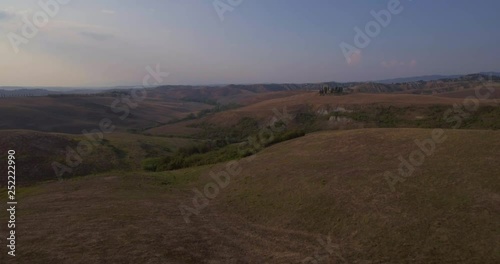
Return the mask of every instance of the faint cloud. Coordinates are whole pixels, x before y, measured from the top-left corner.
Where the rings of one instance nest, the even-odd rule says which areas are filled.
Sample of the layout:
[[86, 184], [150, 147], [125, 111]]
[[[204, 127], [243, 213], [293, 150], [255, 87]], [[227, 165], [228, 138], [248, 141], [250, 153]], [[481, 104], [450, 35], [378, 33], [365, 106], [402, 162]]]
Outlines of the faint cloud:
[[73, 21], [65, 20], [54, 20], [54, 21], [51, 25], [52, 28], [62, 30], [75, 30], [89, 32], [102, 31], [106, 31], [111, 29], [109, 28], [103, 27], [98, 25], [83, 23]]
[[107, 40], [115, 37], [115, 35], [112, 28], [102, 27], [102, 26], [65, 20], [55, 20], [48, 28], [52, 33], [64, 36], [69, 39], [73, 39], [75, 36], [74, 34], [87, 38], [94, 40], [101, 41]]
[[0, 22], [10, 20], [16, 17], [18, 14], [9, 10], [0, 10]]
[[108, 10], [105, 9], [101, 10], [101, 13], [112, 15], [114, 15], [116, 12], [113, 10]]
[[416, 66], [417, 63], [415, 59], [412, 59], [412, 60], [408, 62], [395, 60], [386, 61], [382, 61], [381, 64], [382, 67], [386, 68], [390, 68], [406, 66], [412, 67]]
[[9, 8], [7, 9], [0, 10], [0, 31], [11, 32], [16, 32], [23, 24], [21, 20], [22, 15], [26, 13], [26, 10], [18, 11], [11, 9], [13, 8]]
[[390, 68], [400, 65], [401, 63], [405, 64], [403, 63], [405, 62], [400, 62], [396, 60], [393, 60], [389, 61], [382, 61], [381, 65], [386, 68]]
[[82, 36], [86, 37], [99, 41], [104, 41], [110, 39], [114, 37], [114, 35], [109, 33], [100, 33], [84, 31], [79, 32]]
[[0, 10], [0, 21], [10, 19], [12, 15], [11, 14], [6, 12], [7, 11]]
[[360, 51], [359, 49], [354, 52], [352, 52], [350, 56], [348, 57], [348, 61], [347, 59], [349, 65], [356, 65], [360, 63], [362, 59], [362, 55], [361, 50]]

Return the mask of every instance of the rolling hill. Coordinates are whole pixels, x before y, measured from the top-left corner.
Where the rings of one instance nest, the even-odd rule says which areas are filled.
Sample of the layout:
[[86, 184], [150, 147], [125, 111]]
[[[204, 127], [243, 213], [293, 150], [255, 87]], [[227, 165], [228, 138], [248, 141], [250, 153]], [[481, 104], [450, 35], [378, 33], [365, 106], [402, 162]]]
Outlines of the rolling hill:
[[[102, 140], [94, 134], [90, 137], [83, 135], [78, 135], [58, 133], [52, 133], [24, 130], [0, 130], [0, 149], [5, 150], [15, 150], [17, 154], [17, 183], [24, 186], [46, 181], [54, 181], [59, 179], [54, 166], [54, 161], [71, 169], [62, 175], [64, 179], [115, 170], [125, 171], [130, 170], [141, 170], [141, 161], [148, 157], [165, 156], [171, 155], [176, 149], [193, 144], [190, 140], [179, 138], [154, 137], [127, 133], [119, 133], [103, 134]], [[8, 178], [2, 178], [0, 182], [0, 186], [5, 186]], [[7, 167], [1, 166], [0, 173], [7, 174]], [[84, 147], [79, 148], [79, 143], [84, 143]], [[6, 158], [6, 151], [0, 157]], [[92, 148], [86, 148], [88, 142]], [[79, 164], [74, 167], [70, 164]], [[62, 171], [59, 166], [57, 171]]]
[[[419, 150], [413, 140], [425, 140], [431, 136], [431, 129], [366, 129], [360, 130], [319, 132], [273, 146], [254, 156], [239, 160], [226, 187], [210, 198], [208, 204], [190, 217], [191, 223], [187, 224], [179, 208], [181, 204], [191, 206], [196, 189], [203, 191], [215, 180], [211, 176], [227, 169], [225, 164], [156, 173], [134, 172], [109, 173], [19, 189], [23, 209], [18, 212], [20, 240], [23, 249], [17, 257], [32, 263], [64, 262], [83, 263], [93, 262], [188, 263], [297, 263], [317, 258], [335, 263], [497, 263], [500, 259], [498, 232], [500, 220], [500, 195], [498, 153], [500, 135], [497, 131], [445, 130], [442, 135], [446, 138], [412, 175], [396, 185], [394, 192], [384, 177], [384, 171], [397, 172], [400, 155], [407, 159], [412, 151]], [[80, 254], [91, 251], [95, 254]]]

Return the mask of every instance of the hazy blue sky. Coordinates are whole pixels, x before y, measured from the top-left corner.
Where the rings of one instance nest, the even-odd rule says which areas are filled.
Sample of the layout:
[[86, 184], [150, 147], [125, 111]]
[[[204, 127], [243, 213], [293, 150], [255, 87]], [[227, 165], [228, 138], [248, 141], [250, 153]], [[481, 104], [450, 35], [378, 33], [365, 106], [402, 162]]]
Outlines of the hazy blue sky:
[[146, 73], [145, 66], [160, 64], [162, 70], [170, 73], [165, 84], [200, 84], [345, 81], [373, 80], [417, 75], [470, 73], [482, 71], [500, 71], [500, 17], [498, 13], [500, 1], [432, 0], [401, 0], [402, 12], [393, 15], [387, 27], [382, 27], [379, 34], [371, 38], [370, 44], [354, 55], [348, 64], [339, 45], [344, 42], [354, 46], [355, 26], [364, 30], [366, 24], [374, 19], [369, 11], [386, 10], [389, 0], [372, 1], [330, 0], [301, 1], [297, 0], [244, 0], [231, 11], [225, 12], [223, 22], [219, 17], [212, 0], [73, 0], [61, 6], [60, 10], [34, 37], [19, 45], [19, 53], [15, 53], [8, 35], [11, 31], [22, 37], [23, 15], [32, 21], [33, 15], [42, 10], [35, 0], [1, 0], [0, 8], [0, 85], [75, 86], [139, 85]]

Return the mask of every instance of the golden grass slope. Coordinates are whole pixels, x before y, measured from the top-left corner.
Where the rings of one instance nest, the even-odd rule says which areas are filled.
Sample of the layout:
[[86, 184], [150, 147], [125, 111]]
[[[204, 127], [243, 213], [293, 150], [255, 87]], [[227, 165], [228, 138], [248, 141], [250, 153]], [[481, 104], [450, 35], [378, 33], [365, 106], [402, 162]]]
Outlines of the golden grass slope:
[[[308, 108], [312, 110], [341, 107], [349, 108], [363, 106], [393, 106], [398, 107], [417, 106], [421, 108], [436, 105], [447, 105], [452, 106], [455, 104], [460, 105], [464, 103], [464, 98], [452, 98], [427, 95], [399, 94], [377, 94], [357, 93], [340, 96], [321, 96], [316, 92], [303, 92], [291, 96], [266, 100], [235, 109], [214, 114], [198, 120], [191, 120], [178, 123], [159, 126], [148, 130], [145, 132], [155, 135], [186, 135], [193, 134], [200, 131], [190, 126], [195, 123], [205, 122], [222, 126], [230, 126], [235, 124], [244, 117], [250, 117], [262, 121], [262, 120], [269, 121], [275, 115], [272, 109], [277, 109], [281, 114], [285, 108], [291, 113]], [[493, 105], [497, 103], [493, 100], [482, 100], [481, 105]]]

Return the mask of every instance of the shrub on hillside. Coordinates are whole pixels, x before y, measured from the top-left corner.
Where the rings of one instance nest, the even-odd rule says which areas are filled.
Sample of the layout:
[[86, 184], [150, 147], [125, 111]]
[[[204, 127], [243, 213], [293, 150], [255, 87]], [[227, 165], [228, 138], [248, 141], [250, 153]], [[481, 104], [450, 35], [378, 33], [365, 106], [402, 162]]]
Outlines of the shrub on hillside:
[[265, 146], [266, 147], [285, 141], [300, 137], [305, 136], [306, 133], [304, 131], [300, 130], [297, 130], [293, 131], [287, 131], [281, 134], [276, 135], [272, 141], [268, 142]]
[[148, 158], [143, 160], [141, 164], [143, 169], [143, 170], [150, 171], [154, 171], [152, 172], [158, 171], [159, 167], [163, 166], [161, 165], [167, 163], [169, 158], [167, 157], [161, 157], [159, 158]]

